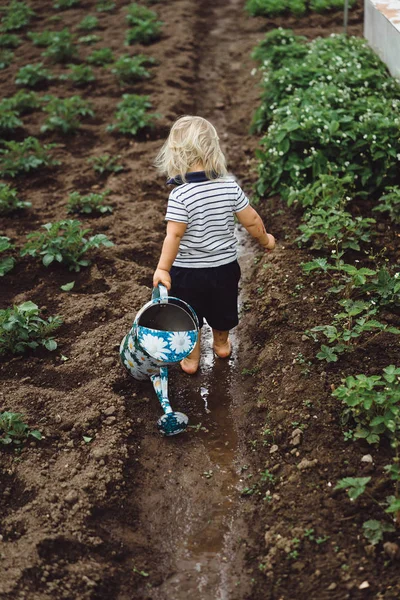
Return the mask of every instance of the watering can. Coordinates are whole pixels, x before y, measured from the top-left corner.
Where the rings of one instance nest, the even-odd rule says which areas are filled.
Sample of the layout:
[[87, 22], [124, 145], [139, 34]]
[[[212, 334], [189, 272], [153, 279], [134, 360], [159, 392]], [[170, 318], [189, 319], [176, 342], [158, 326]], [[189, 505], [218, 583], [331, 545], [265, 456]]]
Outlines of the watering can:
[[178, 434], [186, 429], [188, 422], [188, 417], [182, 413], [173, 411], [168, 398], [168, 365], [179, 362], [191, 352], [196, 344], [198, 337], [199, 325], [197, 316], [193, 309], [185, 302], [178, 298], [169, 296], [166, 287], [161, 285], [153, 289], [152, 298], [137, 314], [130, 332], [123, 339], [120, 346], [120, 356], [122, 364], [135, 379], [142, 380], [150, 378], [164, 413], [157, 423], [158, 428], [161, 433], [168, 436]]

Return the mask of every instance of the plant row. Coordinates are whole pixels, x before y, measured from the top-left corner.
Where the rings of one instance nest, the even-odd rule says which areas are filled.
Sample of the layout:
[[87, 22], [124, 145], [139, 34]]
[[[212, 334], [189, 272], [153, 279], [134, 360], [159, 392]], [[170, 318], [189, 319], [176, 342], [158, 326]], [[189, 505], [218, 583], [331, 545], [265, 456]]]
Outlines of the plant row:
[[[304, 333], [315, 342], [325, 339], [315, 358], [331, 363], [337, 362], [344, 353], [364, 349], [384, 333], [396, 337], [400, 330], [391, 324], [400, 306], [400, 273], [376, 244], [375, 220], [372, 215], [379, 213], [387, 218], [388, 228], [400, 222], [400, 189], [397, 178], [400, 149], [398, 108], [400, 104], [400, 87], [388, 74], [385, 67], [362, 40], [335, 35], [309, 43], [289, 30], [277, 29], [267, 34], [252, 55], [259, 61], [263, 77], [262, 103], [254, 118], [253, 128], [262, 133], [257, 190], [260, 197], [280, 193], [285, 202], [300, 213], [302, 221], [297, 242], [319, 253], [315, 259], [302, 265], [304, 273], [320, 274], [332, 282], [327, 293], [337, 300], [338, 307], [330, 323], [316, 326]], [[332, 394], [343, 404], [343, 421], [351, 428], [344, 434], [347, 440], [363, 439], [372, 444], [379, 444], [382, 438], [389, 439], [393, 452], [392, 461], [384, 469], [393, 493], [384, 499], [373, 497], [381, 517], [364, 522], [364, 534], [373, 545], [380, 542], [386, 532], [395, 531], [392, 515], [400, 523], [400, 459], [398, 449], [400, 441], [400, 369], [392, 364], [384, 368], [382, 374], [360, 374], [348, 376]], [[339, 481], [337, 488], [346, 490], [353, 501], [363, 493], [367, 494], [371, 477], [350, 477]]]
[[[292, 14], [297, 17], [302, 16], [310, 11], [312, 12], [323, 13], [331, 11], [343, 10], [344, 6], [344, 0], [247, 0], [245, 7], [247, 11], [251, 16], [274, 17], [286, 14]], [[349, 7], [352, 8], [355, 4], [357, 0], [349, 0]]]

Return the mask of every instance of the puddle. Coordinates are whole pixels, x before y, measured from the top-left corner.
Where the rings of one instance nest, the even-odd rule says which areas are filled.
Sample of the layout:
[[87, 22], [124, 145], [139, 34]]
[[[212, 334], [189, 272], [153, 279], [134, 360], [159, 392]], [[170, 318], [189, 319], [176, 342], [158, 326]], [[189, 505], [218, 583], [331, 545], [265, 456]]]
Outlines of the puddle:
[[[213, 493], [209, 494], [207, 507], [195, 502], [185, 516], [187, 523], [184, 536], [175, 549], [174, 572], [162, 585], [156, 597], [169, 599], [187, 598], [189, 594], [193, 594], [193, 598], [204, 600], [228, 600], [229, 596], [227, 571], [230, 559], [227, 544], [227, 538], [237, 511], [240, 495], [240, 464], [238, 464], [238, 437], [232, 407], [232, 392], [240, 393], [237, 387], [233, 388], [232, 379], [236, 374], [236, 367], [238, 340], [234, 329], [231, 334], [233, 351], [230, 359], [222, 360], [215, 357], [212, 348], [212, 334], [209, 326], [204, 326], [202, 334], [202, 356], [199, 373], [190, 379], [186, 378], [182, 388], [175, 382], [174, 389], [175, 398], [182, 406], [191, 407], [186, 411], [190, 415], [189, 434], [201, 447], [201, 452], [207, 456], [209, 469], [203, 472], [204, 485], [211, 485]], [[243, 233], [238, 228], [237, 233], [240, 246], [240, 259], [242, 264], [246, 262], [246, 246], [243, 242]]]

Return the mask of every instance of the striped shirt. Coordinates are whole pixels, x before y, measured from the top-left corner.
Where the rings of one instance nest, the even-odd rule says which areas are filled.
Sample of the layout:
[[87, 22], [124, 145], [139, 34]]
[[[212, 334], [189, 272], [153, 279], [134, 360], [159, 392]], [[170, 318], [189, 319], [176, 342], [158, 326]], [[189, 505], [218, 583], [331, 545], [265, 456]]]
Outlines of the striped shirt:
[[[186, 175], [188, 182], [178, 186], [170, 193], [165, 220], [183, 223], [187, 223], [187, 228], [181, 240], [177, 256], [173, 264], [175, 266], [195, 268], [222, 266], [237, 259], [237, 242], [234, 232], [234, 214], [246, 208], [249, 204], [249, 200], [233, 178], [229, 177], [210, 180], [206, 177], [204, 172], [193, 172]], [[180, 183], [176, 180], [170, 180], [174, 183]]]

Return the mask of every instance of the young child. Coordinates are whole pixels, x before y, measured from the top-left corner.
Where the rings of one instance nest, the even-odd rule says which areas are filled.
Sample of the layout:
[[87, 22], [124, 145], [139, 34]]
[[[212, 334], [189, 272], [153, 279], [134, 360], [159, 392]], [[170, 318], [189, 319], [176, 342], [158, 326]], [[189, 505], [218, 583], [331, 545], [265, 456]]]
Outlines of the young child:
[[[248, 199], [233, 178], [228, 176], [225, 158], [220, 148], [217, 132], [211, 123], [199, 116], [184, 116], [175, 122], [166, 141], [157, 156], [155, 164], [159, 170], [170, 178], [167, 183], [177, 185], [170, 193], [166, 212], [167, 230], [159, 262], [153, 277], [153, 286], [163, 283], [173, 296], [181, 298], [195, 310], [202, 328], [204, 317], [212, 329], [214, 353], [223, 359], [231, 354], [229, 331], [238, 324], [238, 285], [240, 277], [240, 269], [237, 259], [237, 241], [234, 234], [234, 215], [252, 236], [269, 252], [275, 248], [275, 238], [266, 232], [262, 219], [250, 205]], [[200, 335], [196, 347], [180, 364], [185, 373], [194, 374], [198, 369], [200, 357]]]

